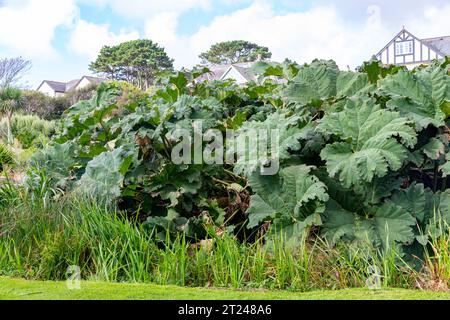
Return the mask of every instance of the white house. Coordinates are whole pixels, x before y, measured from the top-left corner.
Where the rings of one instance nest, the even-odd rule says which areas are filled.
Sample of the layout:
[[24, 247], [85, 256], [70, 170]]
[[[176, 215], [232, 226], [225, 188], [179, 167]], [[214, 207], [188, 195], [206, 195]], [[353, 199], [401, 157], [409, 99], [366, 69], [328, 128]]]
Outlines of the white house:
[[62, 82], [45, 80], [41, 83], [37, 89], [37, 91], [41, 92], [51, 97], [58, 97], [62, 96], [67, 93], [85, 88], [91, 85], [103, 83], [107, 79], [101, 78], [88, 76], [84, 76], [80, 79], [76, 79], [68, 82]]
[[256, 77], [250, 71], [251, 67], [253, 66], [254, 62], [247, 62], [243, 63], [239, 63], [228, 65], [216, 65], [209, 67], [211, 72], [203, 75], [196, 80], [200, 82], [208, 80], [210, 81], [215, 80], [226, 80], [231, 79], [235, 80], [237, 84], [243, 85], [251, 81], [255, 81]]
[[419, 39], [404, 28], [376, 54], [376, 58], [384, 64], [404, 65], [409, 68], [413, 68], [421, 64], [426, 64], [435, 59], [443, 59], [446, 55], [450, 55], [450, 36], [446, 36], [430, 38]]

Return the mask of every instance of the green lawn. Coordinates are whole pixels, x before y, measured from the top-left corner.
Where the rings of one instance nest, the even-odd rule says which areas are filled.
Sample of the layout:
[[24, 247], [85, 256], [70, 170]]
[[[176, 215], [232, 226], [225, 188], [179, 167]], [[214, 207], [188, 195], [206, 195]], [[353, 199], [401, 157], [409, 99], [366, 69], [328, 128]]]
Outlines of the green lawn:
[[337, 291], [321, 291], [302, 293], [283, 291], [239, 291], [215, 289], [186, 288], [171, 286], [162, 286], [147, 284], [121, 284], [90, 282], [81, 282], [81, 290], [68, 290], [65, 282], [47, 282], [33, 281], [5, 278], [0, 278], [0, 299], [18, 300], [96, 300], [100, 299], [111, 300], [212, 300], [220, 299], [227, 300], [265, 299], [300, 300], [335, 300], [344, 299], [348, 300], [371, 299], [394, 299], [398, 300], [409, 299], [445, 299], [450, 300], [450, 293], [436, 292], [429, 292], [414, 290], [393, 289], [374, 291], [363, 289], [352, 289]]

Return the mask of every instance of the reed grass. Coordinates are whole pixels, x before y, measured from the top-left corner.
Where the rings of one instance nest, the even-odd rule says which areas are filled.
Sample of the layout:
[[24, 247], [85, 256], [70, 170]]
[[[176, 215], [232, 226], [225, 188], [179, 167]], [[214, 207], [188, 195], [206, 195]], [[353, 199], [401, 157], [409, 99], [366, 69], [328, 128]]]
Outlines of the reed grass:
[[[253, 243], [242, 243], [229, 233], [217, 234], [211, 229], [208, 239], [198, 243], [190, 242], [181, 234], [174, 238], [168, 234], [165, 242], [156, 241], [156, 237], [138, 222], [125, 217], [120, 211], [92, 200], [63, 196], [57, 200], [30, 194], [30, 190], [5, 182], [0, 189], [1, 206], [0, 221], [0, 275], [42, 280], [65, 280], [68, 266], [79, 266], [83, 279], [111, 282], [128, 282], [197, 287], [217, 287], [239, 289], [252, 289], [257, 288], [302, 291], [364, 287], [379, 288], [394, 287], [413, 288], [423, 274], [415, 270], [404, 261], [401, 251], [394, 245], [381, 252], [368, 243], [342, 243], [333, 247], [321, 238], [311, 239], [305, 231], [294, 245], [288, 241], [283, 231], [268, 240], [260, 239]], [[449, 237], [448, 227], [442, 226], [440, 237], [430, 238], [429, 246], [431, 250], [426, 256], [425, 263], [434, 278], [449, 279], [450, 272]], [[44, 185], [37, 193], [48, 194]]]

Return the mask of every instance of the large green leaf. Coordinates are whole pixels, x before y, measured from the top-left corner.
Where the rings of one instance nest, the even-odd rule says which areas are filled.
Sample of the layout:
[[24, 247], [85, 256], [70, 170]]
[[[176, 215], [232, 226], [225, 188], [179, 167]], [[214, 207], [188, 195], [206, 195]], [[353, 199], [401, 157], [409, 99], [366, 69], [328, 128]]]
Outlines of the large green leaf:
[[290, 80], [294, 78], [298, 74], [299, 68], [298, 64], [292, 63], [281, 63], [262, 61], [257, 61], [251, 68], [251, 72], [256, 75], [260, 75], [264, 77], [269, 77], [273, 76]]
[[330, 177], [327, 172], [325, 166], [319, 169], [314, 171], [314, 175], [318, 177], [327, 187], [327, 192], [330, 198], [336, 202], [345, 209], [351, 212], [356, 212], [362, 209], [364, 205], [364, 199], [352, 189], [343, 187], [341, 183], [337, 180]]
[[53, 185], [64, 190], [68, 187], [75, 176], [74, 172], [78, 163], [75, 155], [77, 147], [69, 142], [67, 142], [63, 144], [54, 143], [56, 144], [47, 145], [44, 149], [34, 154], [30, 161], [33, 167], [44, 170], [47, 178], [51, 181]]
[[109, 152], [105, 152], [98, 156], [88, 163], [86, 170], [79, 182], [80, 191], [86, 194], [103, 200], [110, 201], [120, 196], [124, 177], [124, 173], [128, 170], [123, 166], [128, 166], [131, 164], [126, 160], [126, 156], [123, 148], [119, 148]]
[[369, 86], [369, 80], [367, 74], [348, 71], [347, 72], [341, 71], [338, 76], [337, 80], [336, 89], [337, 89], [336, 94], [337, 97], [349, 97], [362, 92], [371, 90], [371, 86]]
[[377, 84], [378, 80], [384, 78], [389, 75], [394, 74], [401, 70], [405, 68], [405, 66], [400, 66], [392, 65], [386, 66], [382, 64], [379, 60], [372, 60], [370, 61], [364, 62], [363, 66], [360, 68], [360, 72], [366, 73], [369, 79], [372, 84]]
[[265, 220], [270, 220], [281, 229], [295, 225], [296, 228], [309, 225], [313, 220], [319, 224], [320, 217], [319, 214], [324, 210], [324, 204], [328, 199], [325, 185], [316, 177], [310, 173], [311, 167], [301, 165], [283, 168], [277, 176], [264, 176], [257, 174], [250, 175], [249, 181], [252, 188], [256, 194], [252, 196], [249, 209], [248, 208], [249, 221], [248, 228], [252, 228], [258, 225]]
[[237, 156], [234, 171], [239, 174], [241, 173], [250, 174], [258, 169], [262, 169], [270, 163], [278, 163], [291, 157], [290, 151], [294, 151], [299, 150], [302, 146], [300, 140], [304, 140], [308, 139], [313, 131], [312, 123], [308, 119], [302, 118], [296, 115], [290, 116], [283, 113], [277, 112], [269, 115], [265, 121], [261, 122], [255, 121], [247, 122], [241, 127], [235, 140], [235, 144], [234, 148], [228, 148], [227, 152], [235, 151]]
[[444, 125], [444, 121], [446, 116], [441, 107], [445, 101], [450, 99], [450, 93], [449, 77], [446, 73], [446, 70], [435, 66], [431, 66], [428, 68], [419, 70], [415, 73], [410, 72], [405, 70], [401, 70], [397, 73], [387, 77], [380, 82], [380, 88], [381, 92], [391, 97], [387, 104], [388, 107], [397, 110], [403, 115], [407, 116], [415, 121], [417, 129], [420, 130], [431, 124], [437, 127]]
[[393, 195], [391, 201], [417, 219], [418, 235], [417, 233], [416, 239], [423, 245], [427, 244], [429, 235], [439, 236], [442, 228], [441, 227], [447, 228], [450, 223], [450, 190], [434, 193], [429, 189], [425, 189], [423, 184], [419, 184], [413, 183], [409, 188], [399, 191]]
[[439, 139], [433, 138], [423, 147], [423, 151], [426, 156], [433, 160], [438, 160], [442, 154], [443, 155], [445, 152], [445, 146], [442, 141], [439, 140]]
[[440, 237], [443, 234], [447, 234], [450, 224], [450, 190], [448, 189], [443, 192], [438, 192], [432, 195], [432, 197], [428, 197], [429, 202], [427, 207], [428, 211], [426, 217], [426, 224], [425, 230], [422, 229], [423, 236], [419, 236], [417, 237], [419, 241], [422, 240], [422, 244], [426, 245], [428, 243], [426, 241], [430, 235], [434, 238]]
[[447, 160], [440, 168], [440, 169], [445, 177], [450, 175], [450, 152], [445, 155], [445, 159]]
[[159, 196], [163, 200], [169, 200], [170, 202], [169, 207], [174, 207], [178, 205], [180, 201], [184, 197], [190, 196], [196, 194], [202, 186], [202, 171], [204, 168], [200, 165], [182, 165], [168, 164], [160, 168], [160, 171], [150, 176], [142, 176], [143, 180], [144, 190], [150, 193], [154, 197]]
[[434, 193], [430, 199], [430, 203], [428, 207], [429, 209], [428, 215], [425, 217], [431, 220], [438, 220], [442, 219], [448, 225], [450, 225], [450, 189], [448, 189], [443, 192], [438, 192]]
[[408, 154], [407, 147], [413, 147], [416, 142], [416, 134], [409, 121], [405, 118], [400, 117], [398, 113], [381, 109], [372, 103], [366, 103], [357, 108], [346, 108], [341, 112], [326, 115], [317, 128], [326, 135], [332, 134], [342, 142], [327, 145], [321, 152], [322, 159], [326, 161], [328, 171], [331, 177], [337, 176], [344, 186], [348, 187], [363, 182], [371, 182], [374, 177], [384, 177], [390, 169], [394, 171], [400, 169]]
[[425, 189], [423, 184], [419, 184], [413, 183], [406, 189], [397, 191], [392, 197], [391, 200], [392, 202], [401, 207], [408, 212], [414, 217], [422, 224], [428, 216], [429, 218], [430, 204], [431, 197], [433, 197], [432, 193], [429, 189]]
[[365, 205], [375, 205], [381, 203], [383, 199], [390, 197], [395, 190], [399, 189], [402, 184], [402, 179], [395, 175], [388, 175], [381, 178], [375, 178], [370, 182], [360, 183], [355, 186], [354, 190], [360, 197]]
[[306, 104], [312, 101], [330, 98], [331, 97], [336, 96], [337, 90], [337, 80], [339, 73], [339, 69], [334, 61], [316, 60], [309, 65], [305, 65], [301, 67], [297, 75], [287, 87], [284, 92], [285, 100]]
[[407, 211], [391, 202], [387, 202], [379, 206], [370, 207], [366, 216], [361, 216], [350, 212], [344, 209], [334, 201], [329, 201], [325, 212], [323, 215], [324, 219], [322, 230], [322, 234], [333, 244], [342, 239], [347, 240], [354, 240], [367, 241], [378, 247], [386, 248], [387, 245], [396, 242], [404, 244], [410, 244], [414, 239], [414, 233], [412, 227], [416, 222], [415, 218]]
[[326, 206], [326, 209], [323, 215], [323, 225], [321, 230], [322, 234], [327, 240], [331, 245], [335, 245], [338, 241], [342, 239], [347, 240], [353, 240], [355, 237], [355, 230], [354, 232], [356, 218], [355, 214], [342, 208], [335, 200], [329, 200]]
[[368, 76], [364, 73], [353, 72], [349, 71], [339, 71], [338, 67], [333, 61], [315, 60], [309, 65], [305, 65], [300, 68], [296, 76], [287, 86], [284, 91], [284, 97], [287, 101], [299, 103], [303, 105], [332, 98], [350, 97], [358, 93], [371, 91], [375, 87], [370, 85]]
[[361, 239], [370, 241], [379, 246], [386, 248], [388, 244], [395, 242], [406, 244], [412, 243], [414, 239], [414, 233], [412, 227], [416, 222], [415, 218], [408, 212], [391, 202], [389, 202], [374, 208], [373, 209], [372, 217], [365, 219], [361, 219], [357, 225], [355, 234]]

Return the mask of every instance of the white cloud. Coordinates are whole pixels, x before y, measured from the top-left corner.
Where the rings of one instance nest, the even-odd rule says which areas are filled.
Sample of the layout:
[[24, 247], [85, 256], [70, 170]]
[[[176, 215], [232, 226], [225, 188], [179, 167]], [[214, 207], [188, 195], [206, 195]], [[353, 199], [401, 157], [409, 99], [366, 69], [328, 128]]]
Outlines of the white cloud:
[[[343, 69], [348, 65], [355, 67], [383, 47], [400, 29], [402, 25], [419, 37], [430, 37], [450, 34], [450, 5], [447, 0], [431, 0], [426, 2], [417, 0], [347, 0], [339, 3], [329, 0], [316, 0], [312, 8], [305, 10], [279, 11], [263, 0], [217, 0], [224, 4], [232, 5], [249, 3], [247, 8], [219, 16], [190, 36], [177, 34], [179, 16], [188, 17], [190, 10], [209, 10], [216, 0], [7, 0], [0, 0], [0, 45], [2, 55], [21, 55], [36, 62], [32, 72], [42, 64], [41, 74], [57, 78], [66, 73], [77, 77], [80, 68], [96, 56], [102, 46], [139, 38], [139, 31], [124, 29], [117, 31], [106, 24], [98, 24], [81, 19], [77, 5], [85, 4], [94, 7], [102, 7], [124, 17], [137, 20], [133, 25], [145, 23], [145, 36], [165, 47], [169, 55], [174, 58], [177, 67], [192, 66], [199, 62], [198, 55], [216, 42], [237, 39], [248, 40], [269, 47], [273, 54], [273, 59], [280, 61], [287, 57], [301, 63], [310, 61], [315, 58], [328, 58], [336, 60]], [[58, 43], [58, 48], [65, 44], [70, 57], [58, 54], [55, 48], [55, 32], [62, 27], [70, 32], [67, 43]], [[298, 1], [283, 0], [282, 3], [295, 3], [288, 7], [293, 9]], [[190, 21], [183, 19], [185, 24]]]
[[[80, 19], [79, 10], [74, 0], [6, 0], [0, 8], [0, 46], [4, 47], [9, 54], [20, 55], [36, 59], [51, 59], [60, 58], [53, 45], [56, 28], [65, 26], [70, 33], [69, 43], [66, 44], [73, 53], [85, 56], [91, 59], [96, 56], [103, 45], [113, 45], [125, 41], [139, 38], [139, 33], [135, 31], [128, 31], [123, 29], [116, 33], [110, 31], [110, 26], [105, 24], [96, 24]], [[103, 0], [97, 0], [100, 4]]]
[[176, 30], [178, 23], [178, 14], [174, 13], [166, 12], [167, 13], [162, 13], [156, 16], [152, 19], [147, 21], [145, 27], [145, 33], [147, 37], [156, 42], [163, 43], [167, 45], [176, 45], [180, 39], [176, 34]]
[[[283, 14], [276, 14], [269, 4], [259, 1], [246, 8], [227, 15], [217, 17], [207, 26], [201, 27], [194, 35], [187, 37], [175, 36], [176, 22], [176, 17], [160, 16], [150, 19], [147, 24], [146, 35], [166, 47], [168, 53], [174, 57], [178, 66], [191, 66], [198, 62], [197, 56], [216, 42], [238, 39], [251, 41], [269, 47], [273, 53], [273, 60], [283, 60], [287, 57], [302, 62], [308, 62], [315, 58], [334, 58], [341, 66], [352, 65], [354, 61], [361, 61], [371, 57], [370, 48], [374, 40], [368, 35], [375, 34], [380, 35], [383, 31], [375, 12], [364, 26], [358, 30], [351, 30], [341, 19], [332, 6], [325, 6], [313, 8], [309, 11]], [[164, 24], [157, 23], [161, 20], [169, 20]], [[152, 30], [149, 26], [156, 26]], [[157, 25], [161, 26], [158, 31]]]
[[105, 45], [115, 45], [125, 41], [134, 40], [139, 38], [139, 33], [136, 31], [127, 31], [123, 29], [117, 34], [110, 31], [110, 26], [106, 24], [101, 25], [88, 22], [83, 20], [79, 20], [76, 25], [71, 35], [68, 47], [73, 52], [80, 55], [84, 55], [94, 60], [101, 48]]
[[427, 6], [423, 12], [423, 17], [419, 18], [415, 17], [410, 20], [406, 26], [409, 31], [416, 34], [419, 37], [436, 37], [441, 36], [450, 35], [450, 24], [449, 20], [450, 14], [450, 4], [444, 6]]
[[31, 57], [44, 57], [48, 58], [55, 57], [57, 54], [52, 45], [55, 34], [55, 29], [60, 26], [71, 26], [78, 13], [78, 9], [75, 5], [73, 0], [27, 0], [13, 1], [9, 0], [4, 3], [4, 6], [0, 7], [0, 45], [5, 47], [12, 52]]
[[176, 67], [190, 66], [194, 58], [195, 60], [195, 50], [192, 50], [191, 44], [188, 38], [177, 35], [176, 31], [178, 24], [178, 14], [172, 13], [162, 13], [147, 21], [145, 27], [145, 37], [157, 43], [161, 46], [163, 46], [169, 57], [175, 59], [174, 63]]
[[176, 13], [181, 13], [195, 8], [199, 8], [205, 10], [209, 9], [211, 4], [209, 0], [134, 0], [131, 2], [128, 0], [76, 0], [82, 4], [103, 7], [109, 7], [122, 16], [130, 18], [147, 19], [148, 17], [167, 12]]
[[[383, 20], [383, 12], [378, 5], [367, 5], [364, 19], [357, 23], [343, 16], [335, 6], [324, 4], [303, 12], [293, 12], [282, 14], [275, 12], [270, 4], [263, 1], [256, 1], [248, 7], [230, 14], [216, 17], [210, 24], [202, 27], [194, 34], [190, 36], [180, 36], [176, 34], [177, 15], [160, 14], [147, 20], [146, 36], [156, 41], [166, 48], [169, 55], [174, 58], [177, 67], [186, 66], [192, 66], [199, 62], [198, 55], [216, 42], [239, 39], [251, 41], [268, 47], [273, 53], [273, 60], [281, 61], [288, 57], [300, 63], [309, 62], [315, 58], [334, 59], [343, 70], [348, 66], [354, 68], [375, 54], [400, 30], [401, 26], [393, 28]], [[418, 36], [428, 37], [450, 33], [450, 25], [447, 20], [450, 15], [450, 5], [438, 9], [431, 6], [426, 10], [402, 21], [410, 30], [422, 30]]]

